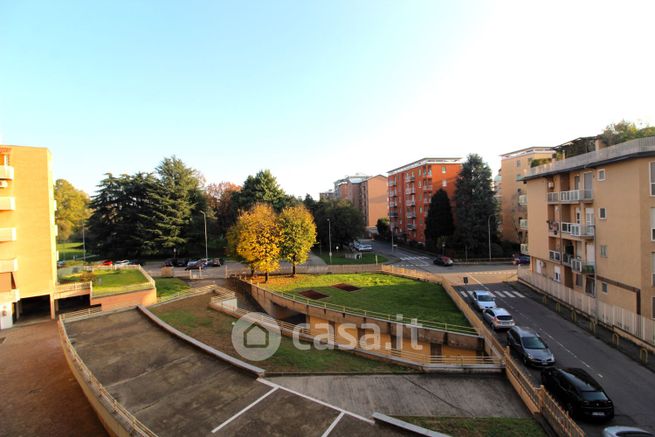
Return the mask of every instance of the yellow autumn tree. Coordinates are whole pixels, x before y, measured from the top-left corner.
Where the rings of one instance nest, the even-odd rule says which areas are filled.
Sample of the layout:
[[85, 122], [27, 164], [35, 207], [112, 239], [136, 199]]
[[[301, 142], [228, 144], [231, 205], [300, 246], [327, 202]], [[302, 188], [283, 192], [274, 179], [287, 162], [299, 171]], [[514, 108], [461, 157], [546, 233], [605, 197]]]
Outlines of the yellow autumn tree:
[[268, 281], [269, 273], [279, 268], [280, 250], [280, 243], [281, 237], [276, 214], [270, 205], [264, 204], [257, 204], [249, 211], [241, 213], [234, 228], [229, 235], [231, 241], [230, 245], [235, 249], [236, 254], [250, 266], [252, 272], [260, 271], [265, 273], [266, 281]]
[[296, 275], [296, 265], [301, 264], [307, 261], [311, 247], [316, 243], [316, 227], [311, 213], [306, 209], [304, 205], [286, 207], [280, 214], [278, 220], [281, 237], [280, 246], [282, 258], [292, 264], [292, 276]]

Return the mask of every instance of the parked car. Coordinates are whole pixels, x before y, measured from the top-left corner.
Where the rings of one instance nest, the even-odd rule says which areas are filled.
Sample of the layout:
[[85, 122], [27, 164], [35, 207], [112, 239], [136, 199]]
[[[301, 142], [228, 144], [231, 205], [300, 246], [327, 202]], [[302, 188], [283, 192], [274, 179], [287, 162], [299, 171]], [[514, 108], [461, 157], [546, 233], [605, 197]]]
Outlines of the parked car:
[[65, 262], [63, 261], [57, 261], [57, 268], [61, 268], [65, 266]]
[[220, 267], [223, 263], [221, 259], [219, 258], [212, 258], [211, 260], [210, 258], [209, 266], [216, 267]]
[[125, 266], [130, 264], [130, 261], [128, 260], [119, 260], [121, 261], [117, 261], [113, 264], [116, 266]]
[[367, 243], [363, 243], [357, 240], [353, 242], [353, 247], [355, 250], [362, 251], [372, 251], [373, 249], [372, 245]]
[[114, 263], [110, 260], [105, 260], [100, 262], [100, 265], [105, 266], [112, 266], [113, 264]]
[[173, 258], [172, 261], [173, 266], [176, 267], [186, 267], [190, 260], [187, 258]]
[[513, 264], [516, 265], [529, 265], [530, 263], [530, 256], [524, 255], [515, 255], [513, 259]]
[[145, 261], [141, 259], [131, 259], [133, 260], [129, 260], [129, 265], [139, 265], [143, 266], [145, 263]]
[[502, 308], [490, 308], [483, 311], [483, 317], [486, 322], [495, 330], [504, 329], [508, 329], [516, 325], [510, 313], [506, 310]]
[[602, 432], [602, 437], [655, 437], [655, 434], [640, 428], [624, 426], [613, 426], [605, 428]]
[[529, 328], [514, 326], [508, 331], [507, 338], [508, 346], [518, 354], [522, 360], [524, 364], [538, 366], [551, 366], [555, 364], [555, 358], [547, 345], [535, 331]]
[[541, 381], [544, 386], [572, 417], [598, 418], [608, 420], [614, 417], [614, 405], [602, 388], [587, 372], [578, 368], [570, 368], [560, 369], [555, 367], [542, 370]]
[[162, 263], [162, 267], [173, 267], [175, 266], [174, 261], [173, 259], [167, 259]]
[[434, 259], [433, 263], [436, 265], [447, 266], [452, 266], [453, 264], [453, 260], [447, 256], [439, 255]]
[[193, 261], [189, 261], [186, 267], [185, 266], [185, 270], [192, 270], [205, 269], [207, 265], [205, 261], [201, 260], [197, 260]]
[[493, 308], [497, 307], [494, 296], [490, 292], [482, 290], [474, 290], [473, 293], [473, 305], [478, 311], [482, 311], [489, 308]]

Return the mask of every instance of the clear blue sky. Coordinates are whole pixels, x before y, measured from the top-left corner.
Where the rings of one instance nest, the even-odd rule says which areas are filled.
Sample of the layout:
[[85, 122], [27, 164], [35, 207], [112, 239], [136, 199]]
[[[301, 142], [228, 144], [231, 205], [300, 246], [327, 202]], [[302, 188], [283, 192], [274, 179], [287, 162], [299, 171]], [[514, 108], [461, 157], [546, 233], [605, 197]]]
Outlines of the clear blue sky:
[[622, 118], [654, 122], [652, 7], [648, 2], [553, 4], [548, 8], [516, 2], [377, 1], [291, 1], [233, 2], [205, 1], [21, 1], [0, 1], [0, 143], [49, 147], [53, 154], [55, 175], [91, 193], [105, 171], [117, 174], [152, 170], [163, 157], [175, 154], [204, 174], [208, 182], [230, 181], [238, 183], [261, 168], [270, 168], [288, 193], [299, 195], [327, 190], [336, 179], [355, 172], [378, 174], [425, 156], [464, 156], [469, 152], [481, 153], [495, 169], [499, 166], [497, 154], [532, 145], [554, 145], [577, 136], [597, 133], [604, 125]]

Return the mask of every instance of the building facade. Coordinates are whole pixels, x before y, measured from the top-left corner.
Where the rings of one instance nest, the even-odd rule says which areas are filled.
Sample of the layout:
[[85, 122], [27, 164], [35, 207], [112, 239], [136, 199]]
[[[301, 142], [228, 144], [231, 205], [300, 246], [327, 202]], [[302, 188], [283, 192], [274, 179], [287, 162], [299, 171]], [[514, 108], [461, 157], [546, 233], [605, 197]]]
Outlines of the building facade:
[[360, 188], [360, 201], [361, 209], [364, 219], [366, 229], [369, 234], [376, 234], [377, 230], [376, 225], [378, 220], [388, 216], [387, 187], [387, 177], [382, 175], [378, 175], [369, 178], [362, 182]]
[[502, 177], [498, 184], [496, 192], [500, 207], [500, 231], [503, 240], [515, 243], [527, 243], [527, 201], [526, 188], [522, 180], [534, 163], [544, 163], [551, 160], [555, 153], [554, 148], [542, 147], [533, 147], [519, 150], [501, 155], [501, 168], [499, 173]]
[[455, 183], [462, 167], [462, 158], [424, 158], [388, 172], [388, 193], [390, 226], [395, 237], [425, 245], [425, 221], [432, 196], [438, 190], [443, 188], [449, 196], [454, 213], [454, 205]]
[[354, 175], [345, 177], [334, 182], [334, 193], [336, 199], [344, 199], [350, 201], [353, 205], [353, 206], [361, 211], [361, 198], [360, 191], [362, 182], [363, 182], [371, 176], [369, 176], [358, 173]]
[[655, 318], [655, 137], [647, 137], [608, 147], [597, 140], [595, 151], [581, 154], [530, 169], [525, 177], [528, 201], [528, 243], [521, 248], [532, 257], [531, 271], [572, 290], [592, 297], [604, 304], [616, 306], [647, 318]]
[[50, 300], [51, 315], [54, 315], [54, 296], [57, 280], [56, 261], [57, 261], [54, 189], [50, 152], [44, 148], [9, 146], [0, 146], [0, 329], [10, 327], [22, 311], [22, 304], [31, 299]]

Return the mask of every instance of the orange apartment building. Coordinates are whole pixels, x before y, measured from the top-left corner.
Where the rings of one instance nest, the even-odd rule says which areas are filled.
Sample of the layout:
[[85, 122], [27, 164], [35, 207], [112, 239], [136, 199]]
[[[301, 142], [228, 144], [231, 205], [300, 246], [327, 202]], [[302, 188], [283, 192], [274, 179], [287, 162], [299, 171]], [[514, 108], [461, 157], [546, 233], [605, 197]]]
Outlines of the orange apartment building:
[[462, 158], [424, 158], [388, 172], [388, 193], [390, 226], [395, 237], [425, 244], [425, 220], [433, 194], [442, 187], [450, 198], [454, 215], [455, 202], [454, 204], [455, 183], [462, 167]]
[[51, 315], [54, 316], [54, 296], [57, 282], [56, 263], [57, 259], [56, 242], [57, 229], [54, 216], [56, 206], [54, 199], [54, 184], [51, 167], [51, 155], [47, 148], [8, 146], [0, 146], [0, 329], [11, 327], [15, 318], [22, 314], [24, 304], [38, 301], [51, 308]]
[[377, 234], [377, 230], [376, 226], [378, 219], [387, 217], [388, 213], [387, 190], [387, 177], [382, 175], [376, 175], [365, 180], [361, 183], [360, 190], [360, 200], [361, 210], [364, 218], [366, 230], [370, 234]]
[[499, 174], [500, 178], [497, 184], [496, 191], [500, 207], [500, 230], [503, 240], [515, 243], [527, 243], [527, 220], [528, 216], [526, 188], [522, 180], [534, 163], [539, 163], [553, 158], [555, 152], [553, 148], [547, 147], [533, 147], [518, 150], [501, 155], [501, 168]]
[[363, 182], [370, 177], [359, 173], [354, 175], [345, 177], [334, 182], [334, 195], [336, 199], [344, 199], [350, 201], [355, 208], [361, 210], [361, 201], [360, 190], [362, 182]]
[[[589, 302], [587, 311], [596, 313], [596, 317], [610, 317], [617, 312], [611, 308], [635, 314], [642, 317], [623, 317], [613, 323], [624, 324], [633, 323], [634, 332], [640, 333], [655, 317], [655, 136], [633, 140], [607, 147], [597, 139], [594, 151], [573, 156], [530, 169], [524, 178], [528, 200], [528, 243], [522, 245], [522, 251], [532, 257], [531, 269], [525, 272], [526, 279], [543, 290], [555, 290], [562, 296], [578, 296], [573, 300]], [[632, 320], [645, 320], [638, 327]], [[655, 343], [655, 328], [651, 340]]]

